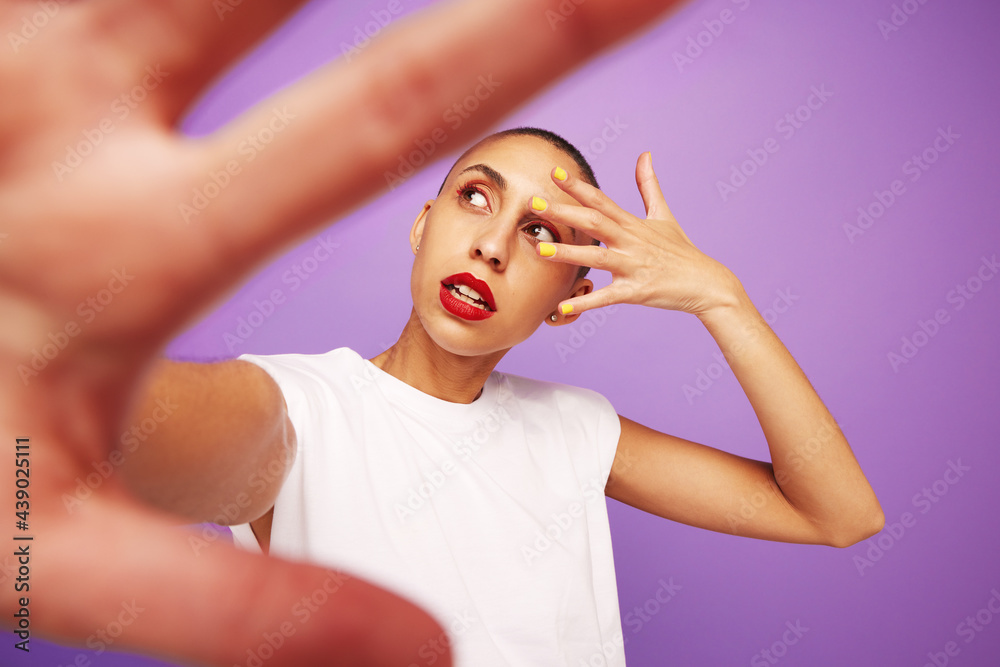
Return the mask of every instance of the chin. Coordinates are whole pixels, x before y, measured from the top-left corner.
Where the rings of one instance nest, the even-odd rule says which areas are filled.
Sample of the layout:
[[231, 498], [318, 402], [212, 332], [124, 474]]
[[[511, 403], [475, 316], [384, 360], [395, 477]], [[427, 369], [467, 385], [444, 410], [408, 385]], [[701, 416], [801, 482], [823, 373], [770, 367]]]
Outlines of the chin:
[[454, 355], [466, 357], [480, 357], [506, 351], [526, 338], [513, 339], [508, 335], [501, 336], [497, 324], [492, 323], [494, 318], [483, 321], [467, 323], [457, 319], [445, 312], [435, 312], [430, 319], [417, 314], [428, 337], [440, 348]]

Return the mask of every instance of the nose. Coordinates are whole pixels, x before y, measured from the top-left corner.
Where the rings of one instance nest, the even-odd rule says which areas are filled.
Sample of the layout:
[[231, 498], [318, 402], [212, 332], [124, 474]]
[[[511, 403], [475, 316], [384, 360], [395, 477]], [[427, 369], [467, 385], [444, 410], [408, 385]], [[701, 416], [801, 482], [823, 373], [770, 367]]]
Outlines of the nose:
[[515, 225], [499, 218], [494, 218], [483, 223], [470, 248], [470, 253], [474, 259], [481, 259], [487, 262], [494, 270], [503, 271], [508, 263], [511, 250], [510, 246], [513, 241], [513, 233], [515, 229]]

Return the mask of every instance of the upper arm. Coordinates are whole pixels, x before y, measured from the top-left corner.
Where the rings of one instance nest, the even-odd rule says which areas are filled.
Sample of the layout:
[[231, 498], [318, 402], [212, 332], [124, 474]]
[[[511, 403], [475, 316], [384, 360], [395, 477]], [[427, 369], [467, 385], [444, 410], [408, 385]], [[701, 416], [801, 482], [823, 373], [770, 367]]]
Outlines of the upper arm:
[[242, 523], [261, 517], [272, 507], [296, 452], [296, 437], [280, 388], [267, 372], [250, 362], [235, 360], [211, 364], [158, 362], [150, 384], [123, 437], [121, 448], [125, 456], [121, 471], [125, 484], [137, 495], [150, 504], [193, 521], [209, 521], [222, 524]]
[[831, 544], [820, 529], [788, 502], [776, 481], [771, 463], [746, 458], [656, 431], [619, 415], [621, 432], [618, 448], [605, 491], [607, 496], [659, 516], [692, 526], [754, 538], [795, 543]]

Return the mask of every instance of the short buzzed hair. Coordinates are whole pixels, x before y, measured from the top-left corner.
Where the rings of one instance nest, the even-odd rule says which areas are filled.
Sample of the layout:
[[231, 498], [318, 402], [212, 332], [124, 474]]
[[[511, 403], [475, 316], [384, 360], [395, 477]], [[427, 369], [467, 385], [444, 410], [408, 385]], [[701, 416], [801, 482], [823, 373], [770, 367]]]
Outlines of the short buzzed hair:
[[[453, 163], [439, 189], [438, 196], [441, 194], [454, 166], [466, 157], [469, 153], [483, 144], [513, 136], [532, 136], [546, 141], [569, 156], [581, 170], [584, 180], [597, 189], [599, 186], [591, 166], [581, 152], [571, 143], [556, 133], [543, 129], [531, 127], [518, 127], [497, 132], [486, 137], [469, 148]], [[585, 278], [591, 267], [581, 266], [576, 279]], [[593, 239], [591, 245], [601, 245], [597, 239]]]

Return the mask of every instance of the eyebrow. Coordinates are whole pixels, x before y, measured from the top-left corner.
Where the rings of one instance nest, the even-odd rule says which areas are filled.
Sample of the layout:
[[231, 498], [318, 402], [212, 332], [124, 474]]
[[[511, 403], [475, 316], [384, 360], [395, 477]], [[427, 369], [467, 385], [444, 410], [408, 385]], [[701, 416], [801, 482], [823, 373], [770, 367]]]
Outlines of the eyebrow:
[[[507, 190], [508, 184], [503, 175], [488, 165], [483, 163], [477, 163], [462, 170], [458, 175], [460, 176], [470, 171], [479, 171], [496, 183], [501, 190]], [[570, 231], [573, 241], [576, 242], [577, 238], [577, 230], [573, 227], [566, 225], [565, 227]]]
[[472, 165], [466, 168], [459, 173], [460, 175], [470, 171], [479, 171], [495, 182], [502, 190], [506, 190], [508, 186], [507, 180], [497, 171], [488, 165], [479, 162], [478, 164]]

